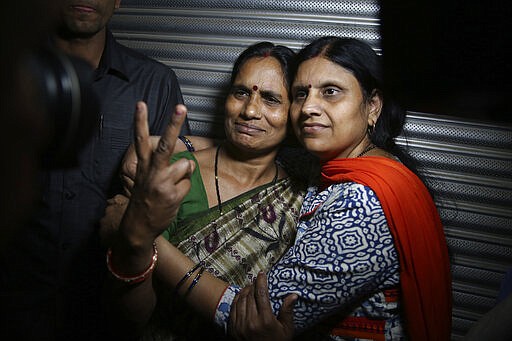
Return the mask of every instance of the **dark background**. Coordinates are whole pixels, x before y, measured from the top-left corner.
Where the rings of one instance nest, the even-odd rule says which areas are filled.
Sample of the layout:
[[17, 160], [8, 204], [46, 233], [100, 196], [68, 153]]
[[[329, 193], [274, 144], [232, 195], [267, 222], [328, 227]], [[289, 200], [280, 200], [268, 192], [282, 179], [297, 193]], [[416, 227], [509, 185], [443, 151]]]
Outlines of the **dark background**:
[[459, 0], [401, 1], [381, 0], [382, 38], [386, 82], [404, 105], [407, 110], [449, 115], [500, 122], [512, 123], [512, 113], [509, 103], [512, 98], [510, 77], [512, 60], [511, 39], [512, 6], [508, 1], [476, 0], [463, 1]]

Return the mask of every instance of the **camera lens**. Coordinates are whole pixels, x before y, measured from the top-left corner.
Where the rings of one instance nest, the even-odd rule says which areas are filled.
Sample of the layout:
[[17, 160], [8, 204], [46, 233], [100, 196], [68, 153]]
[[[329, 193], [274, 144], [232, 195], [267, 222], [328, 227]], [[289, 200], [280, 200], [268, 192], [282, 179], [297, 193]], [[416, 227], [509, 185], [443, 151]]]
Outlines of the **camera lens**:
[[45, 166], [54, 167], [72, 166], [76, 164], [78, 153], [92, 135], [95, 127], [99, 125], [99, 112], [98, 103], [91, 89], [93, 78], [93, 69], [84, 61], [51, 49], [40, 49], [29, 58], [29, 67], [35, 81], [44, 111], [46, 112], [52, 137]]

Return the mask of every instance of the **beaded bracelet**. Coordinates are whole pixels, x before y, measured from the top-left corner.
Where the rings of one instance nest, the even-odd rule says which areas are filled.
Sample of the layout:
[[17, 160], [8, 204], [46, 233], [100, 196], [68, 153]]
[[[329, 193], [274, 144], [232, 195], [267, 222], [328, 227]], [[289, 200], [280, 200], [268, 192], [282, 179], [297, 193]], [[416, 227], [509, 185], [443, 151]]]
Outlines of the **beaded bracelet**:
[[120, 274], [113, 269], [112, 264], [111, 255], [112, 257], [112, 251], [110, 247], [107, 252], [106, 259], [107, 267], [111, 274], [117, 279], [127, 284], [134, 284], [139, 283], [147, 279], [152, 272], [155, 268], [157, 261], [158, 257], [158, 253], [155, 241], [153, 244], [153, 254], [151, 262], [147, 268], [142, 273], [131, 276], [127, 276], [123, 274]]
[[177, 137], [184, 143], [184, 144], [189, 152], [194, 152], [195, 150], [195, 149], [192, 143], [186, 136], [181, 135]]
[[[174, 296], [176, 296], [180, 288], [184, 283], [198, 268], [203, 267], [204, 270], [204, 261], [201, 261], [198, 263], [183, 276], [180, 281], [176, 284], [174, 292]], [[199, 272], [202, 273], [202, 271]]]

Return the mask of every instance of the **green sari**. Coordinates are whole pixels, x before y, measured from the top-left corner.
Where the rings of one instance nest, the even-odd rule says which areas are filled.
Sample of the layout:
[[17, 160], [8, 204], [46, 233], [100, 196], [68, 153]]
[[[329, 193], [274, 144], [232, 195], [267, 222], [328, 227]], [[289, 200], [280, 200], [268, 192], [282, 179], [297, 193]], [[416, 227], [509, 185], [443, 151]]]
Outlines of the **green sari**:
[[[303, 198], [305, 186], [288, 178], [261, 186], [223, 203], [221, 215], [217, 206], [209, 209], [205, 192], [198, 166], [191, 179], [193, 191], [184, 199], [176, 220], [163, 235], [189, 257], [196, 262], [205, 261], [207, 271], [229, 283], [244, 286], [253, 282], [259, 271], [267, 271], [285, 252], [294, 242], [298, 217]], [[150, 327], [144, 339], [151, 340], [178, 340], [217, 339], [222, 337], [222, 332], [214, 328], [212, 321], [206, 321], [186, 307], [183, 303], [171, 296], [169, 291], [160, 289], [156, 283], [159, 302]], [[185, 157], [197, 162], [190, 152], [176, 154], [174, 158]]]

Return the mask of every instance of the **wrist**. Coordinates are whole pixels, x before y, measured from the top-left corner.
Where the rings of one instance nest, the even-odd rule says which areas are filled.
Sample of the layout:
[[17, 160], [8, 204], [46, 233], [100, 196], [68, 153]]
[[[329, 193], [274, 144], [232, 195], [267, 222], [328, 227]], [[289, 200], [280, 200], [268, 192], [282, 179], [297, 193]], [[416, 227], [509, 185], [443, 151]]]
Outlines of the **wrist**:
[[155, 236], [152, 232], [148, 222], [140, 212], [144, 212], [144, 210], [140, 208], [136, 204], [131, 201], [120, 223], [117, 244], [125, 249], [126, 252], [137, 254], [146, 254], [153, 248], [153, 243], [157, 236]]
[[[107, 267], [111, 274], [114, 278], [127, 284], [134, 284], [142, 282], [149, 278], [154, 270], [155, 269], [158, 257], [158, 252], [155, 241], [153, 244], [153, 254], [150, 263], [142, 271], [133, 273], [131, 272], [123, 272], [119, 271], [114, 267], [113, 262], [113, 253], [111, 248], [108, 249], [106, 257], [106, 261]], [[133, 267], [130, 269], [133, 270]]]
[[144, 272], [144, 271], [152, 266], [152, 263], [156, 263], [156, 259], [153, 259], [157, 253], [155, 244], [152, 242], [146, 246], [135, 247], [122, 241], [122, 238], [118, 238], [107, 251], [107, 265], [109, 269], [114, 275], [116, 277], [114, 273], [116, 273], [126, 277], [131, 277]]
[[146, 225], [140, 218], [138, 214], [133, 214], [134, 208], [128, 207], [119, 227], [119, 230], [108, 251], [107, 258], [109, 269], [112, 273], [118, 273], [123, 275], [136, 274], [142, 273], [151, 266], [152, 263], [157, 261], [152, 259], [156, 254], [155, 239], [147, 230]]

